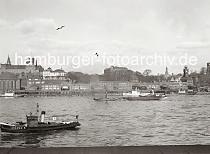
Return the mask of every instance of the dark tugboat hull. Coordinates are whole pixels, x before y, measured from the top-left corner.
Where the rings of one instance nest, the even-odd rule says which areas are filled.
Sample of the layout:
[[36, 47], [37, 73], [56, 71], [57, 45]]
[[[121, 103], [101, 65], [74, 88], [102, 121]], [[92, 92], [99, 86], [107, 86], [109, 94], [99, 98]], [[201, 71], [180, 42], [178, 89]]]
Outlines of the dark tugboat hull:
[[2, 132], [15, 133], [39, 133], [48, 131], [59, 130], [73, 130], [77, 129], [80, 124], [79, 122], [72, 122], [68, 124], [60, 124], [52, 125], [48, 125], [33, 127], [20, 127], [5, 125], [1, 125], [1, 130]]

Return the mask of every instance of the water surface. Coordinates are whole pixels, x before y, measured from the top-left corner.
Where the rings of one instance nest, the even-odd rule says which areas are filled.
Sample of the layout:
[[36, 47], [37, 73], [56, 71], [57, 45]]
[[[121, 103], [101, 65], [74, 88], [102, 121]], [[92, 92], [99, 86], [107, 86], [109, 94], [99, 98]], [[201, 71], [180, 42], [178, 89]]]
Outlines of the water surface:
[[193, 144], [204, 144], [202, 145], [210, 144], [210, 96], [179, 96], [174, 95], [160, 101], [128, 101], [122, 100], [111, 102], [94, 102], [91, 97], [39, 97], [17, 98], [0, 98], [0, 122], [6, 122], [25, 121], [25, 115], [31, 112], [36, 112], [36, 104], [38, 101], [41, 110], [46, 111], [46, 119], [52, 120], [52, 116], [57, 116], [58, 121], [74, 119], [77, 114], [82, 125], [80, 129], [76, 131], [67, 130], [54, 132], [50, 132], [43, 134], [17, 134], [1, 133], [0, 140], [0, 146], [7, 147], [15, 146], [24, 147], [62, 147], [85, 146], [128, 146], [157, 145], [182, 144], [186, 145]]

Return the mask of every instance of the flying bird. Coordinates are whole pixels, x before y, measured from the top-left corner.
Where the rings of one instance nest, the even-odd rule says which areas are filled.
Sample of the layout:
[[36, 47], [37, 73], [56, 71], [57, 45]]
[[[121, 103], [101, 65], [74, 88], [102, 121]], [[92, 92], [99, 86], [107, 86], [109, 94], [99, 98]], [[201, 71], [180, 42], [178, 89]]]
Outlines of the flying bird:
[[94, 54], [98, 57], [100, 55], [97, 53]]
[[62, 26], [60, 27], [59, 27], [55, 30], [59, 30], [65, 27], [66, 26]]

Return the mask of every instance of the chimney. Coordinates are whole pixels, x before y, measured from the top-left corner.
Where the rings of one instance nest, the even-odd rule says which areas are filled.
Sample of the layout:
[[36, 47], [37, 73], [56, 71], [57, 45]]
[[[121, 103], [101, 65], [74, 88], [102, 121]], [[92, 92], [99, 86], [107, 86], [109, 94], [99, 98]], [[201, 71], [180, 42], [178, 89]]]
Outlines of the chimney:
[[32, 65], [34, 65], [35, 59], [36, 58], [32, 58]]
[[44, 123], [45, 115], [45, 111], [42, 111], [41, 114], [41, 122]]

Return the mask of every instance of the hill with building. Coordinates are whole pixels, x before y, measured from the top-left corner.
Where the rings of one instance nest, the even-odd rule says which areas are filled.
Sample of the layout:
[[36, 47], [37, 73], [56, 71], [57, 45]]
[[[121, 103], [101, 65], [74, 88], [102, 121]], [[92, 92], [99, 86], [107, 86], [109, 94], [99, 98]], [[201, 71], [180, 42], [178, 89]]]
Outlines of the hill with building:
[[209, 89], [210, 85], [210, 63], [207, 63], [207, 67], [202, 68], [199, 73], [195, 72], [189, 73], [189, 69], [186, 65], [183, 69], [183, 73], [176, 74], [170, 73], [168, 67], [166, 67], [165, 74], [151, 75], [152, 70], [146, 69], [145, 71], [141, 72], [131, 70], [125, 67], [114, 66], [104, 69], [104, 73], [100, 75], [96, 74], [87, 74], [80, 72], [75, 72], [73, 71], [67, 72], [61, 68], [53, 70], [54, 69], [50, 68], [45, 69], [40, 65], [37, 64], [37, 60], [33, 57], [31, 62], [24, 65], [16, 65], [12, 64], [10, 57], [8, 56], [6, 63], [0, 65], [0, 92], [2, 93], [8, 91], [22, 92], [29, 93], [60, 93], [64, 92], [67, 93], [70, 91], [88, 91], [95, 90], [97, 91], [107, 89], [111, 91], [126, 91], [130, 90], [134, 86], [145, 86], [148, 88], [163, 90], [167, 90], [177, 92], [180, 88], [185, 89], [194, 88], [194, 87], [198, 88]]

